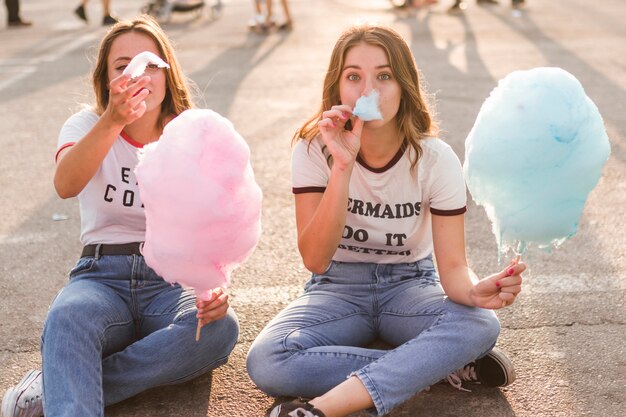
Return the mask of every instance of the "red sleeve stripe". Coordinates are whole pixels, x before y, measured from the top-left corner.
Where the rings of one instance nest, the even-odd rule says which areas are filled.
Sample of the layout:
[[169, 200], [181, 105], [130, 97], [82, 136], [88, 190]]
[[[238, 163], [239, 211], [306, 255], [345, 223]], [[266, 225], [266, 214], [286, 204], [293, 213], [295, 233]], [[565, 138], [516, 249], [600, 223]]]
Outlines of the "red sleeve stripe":
[[446, 216], [451, 216], [460, 215], [466, 212], [467, 210], [466, 206], [463, 207], [458, 209], [450, 210], [441, 210], [430, 207], [430, 212], [435, 215]]
[[61, 151], [71, 146], [75, 145], [76, 142], [68, 142], [61, 146], [57, 151], [55, 155], [55, 163], [58, 162], [58, 157]]
[[325, 192], [326, 188], [327, 187], [298, 187], [300, 188], [293, 187], [292, 190], [293, 194], [314, 193], [321, 193]]

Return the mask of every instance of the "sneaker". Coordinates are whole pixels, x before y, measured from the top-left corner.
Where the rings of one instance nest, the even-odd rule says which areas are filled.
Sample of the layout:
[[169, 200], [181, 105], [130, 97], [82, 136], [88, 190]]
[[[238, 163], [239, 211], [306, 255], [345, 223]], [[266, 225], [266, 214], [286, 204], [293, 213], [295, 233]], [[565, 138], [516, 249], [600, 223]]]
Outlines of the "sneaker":
[[267, 417], [325, 417], [324, 413], [317, 409], [307, 402], [299, 400], [294, 400], [287, 403], [280, 404], [272, 409], [269, 413]]
[[102, 24], [104, 26], [113, 25], [117, 23], [118, 21], [118, 19], [110, 15], [106, 15], [103, 17]]
[[516, 377], [513, 365], [511, 361], [502, 350], [494, 347], [487, 355], [469, 364], [449, 375], [446, 379], [453, 387], [463, 391], [470, 391], [462, 387], [462, 382], [466, 381], [480, 384], [487, 387], [504, 387], [513, 383]]
[[85, 10], [84, 5], [79, 5], [74, 11], [74, 13], [75, 15], [86, 23], [88, 22], [88, 19]]
[[2, 403], [2, 417], [43, 417], [43, 390], [42, 375], [41, 371], [32, 370], [28, 372], [16, 386], [8, 389], [5, 394]]

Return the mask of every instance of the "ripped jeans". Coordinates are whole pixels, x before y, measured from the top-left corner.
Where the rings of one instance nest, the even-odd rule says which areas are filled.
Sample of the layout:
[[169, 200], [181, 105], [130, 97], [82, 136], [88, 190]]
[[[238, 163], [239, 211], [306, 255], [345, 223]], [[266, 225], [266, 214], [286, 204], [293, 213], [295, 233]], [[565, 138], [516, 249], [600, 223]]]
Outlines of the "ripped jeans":
[[[250, 377], [261, 390], [271, 396], [287, 396], [313, 398], [322, 395], [351, 376], [357, 376], [371, 395], [378, 415], [386, 414], [418, 392], [440, 381], [451, 373], [487, 353], [494, 346], [500, 330], [499, 322], [493, 311], [461, 305], [450, 301], [443, 292], [432, 259], [428, 257], [415, 263], [387, 264], [333, 262], [325, 273], [312, 276], [305, 288], [305, 293], [280, 312], [259, 334], [248, 353], [247, 366]], [[393, 346], [392, 350], [371, 349], [366, 347], [377, 339]]]

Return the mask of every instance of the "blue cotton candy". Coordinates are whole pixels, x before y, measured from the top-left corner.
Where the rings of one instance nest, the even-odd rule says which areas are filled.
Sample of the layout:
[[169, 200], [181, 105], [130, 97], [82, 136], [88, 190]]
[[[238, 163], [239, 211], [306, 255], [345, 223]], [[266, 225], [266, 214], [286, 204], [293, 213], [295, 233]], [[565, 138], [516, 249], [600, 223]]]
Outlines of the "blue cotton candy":
[[359, 97], [356, 103], [353, 111], [353, 115], [359, 117], [362, 121], [382, 120], [383, 118], [379, 108], [379, 93], [377, 90], [373, 90], [366, 95]]
[[543, 248], [556, 247], [575, 234], [587, 196], [599, 181], [603, 166], [610, 154], [610, 145], [602, 119], [596, 106], [586, 95], [579, 81], [572, 75], [560, 68], [537, 68], [526, 71], [515, 71], [501, 80], [483, 104], [465, 143], [466, 156], [464, 172], [468, 187], [476, 203], [483, 206], [491, 222], [500, 253], [513, 249], [522, 254], [529, 245]]

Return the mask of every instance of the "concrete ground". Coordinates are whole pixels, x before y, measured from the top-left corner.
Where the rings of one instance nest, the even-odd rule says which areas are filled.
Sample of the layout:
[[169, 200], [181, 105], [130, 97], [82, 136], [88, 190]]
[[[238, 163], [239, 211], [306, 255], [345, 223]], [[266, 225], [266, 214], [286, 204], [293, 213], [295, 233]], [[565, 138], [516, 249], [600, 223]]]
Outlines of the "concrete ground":
[[[316, 109], [321, 92], [321, 83], [334, 41], [347, 24], [368, 19], [388, 24], [400, 31], [410, 44], [436, 102], [444, 138], [463, 159], [464, 142], [482, 103], [498, 80], [513, 70], [556, 65], [577, 76], [603, 116], [612, 146], [612, 155], [586, 205], [577, 235], [551, 254], [534, 252], [524, 257], [531, 269], [517, 304], [498, 313], [503, 327], [499, 345], [508, 352], [516, 366], [517, 382], [503, 390], [477, 387], [470, 393], [457, 391], [447, 385], [437, 385], [429, 392], [418, 394], [390, 416], [595, 416], [618, 417], [626, 415], [625, 295], [626, 291], [626, 218], [622, 212], [626, 204], [626, 2], [622, 0], [527, 0], [527, 9], [513, 13], [508, 2], [492, 7], [479, 7], [471, 0], [468, 10], [459, 16], [445, 13], [452, 0], [441, 0], [429, 10], [397, 11], [386, 0], [356, 1], [342, 0], [290, 1], [296, 26], [289, 32], [251, 33], [246, 26], [253, 11], [249, 0], [226, 0], [222, 16], [216, 20], [179, 15], [164, 27], [175, 41], [182, 66], [197, 85], [201, 106], [213, 109], [230, 118], [251, 147], [253, 168], [264, 192], [263, 237], [254, 255], [236, 272], [231, 294], [241, 322], [241, 336], [228, 364], [213, 373], [180, 386], [155, 389], [107, 409], [106, 416], [261, 416], [274, 401], [255, 388], [245, 372], [245, 353], [266, 322], [299, 293], [308, 276], [296, 251], [293, 209], [289, 177], [290, 138], [297, 127]], [[52, 187], [56, 141], [61, 124], [82, 103], [92, 102], [87, 76], [95, 48], [104, 30], [99, 26], [100, 2], [92, 1], [87, 8], [93, 22], [85, 26], [71, 15], [75, 0], [23, 0], [23, 16], [36, 22], [31, 29], [7, 29], [0, 25], [0, 231], [0, 394], [18, 381], [27, 369], [40, 367], [39, 338], [48, 305], [63, 284], [80, 251], [77, 201], [58, 199]], [[467, 217], [468, 256], [479, 276], [498, 270], [496, 243], [483, 209], [471, 203]], [[142, 1], [111, 2], [119, 17], [130, 18], [141, 8]]]

